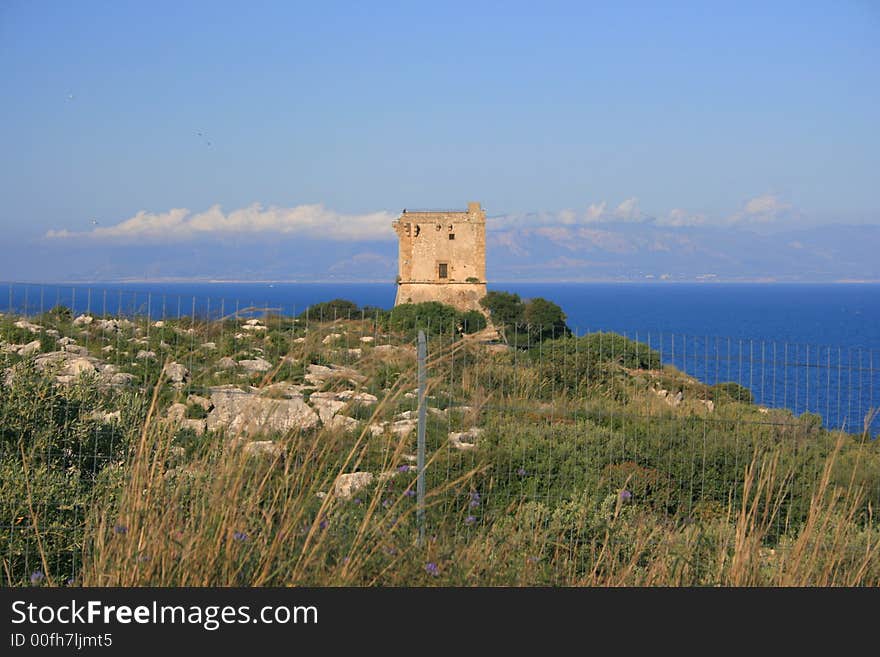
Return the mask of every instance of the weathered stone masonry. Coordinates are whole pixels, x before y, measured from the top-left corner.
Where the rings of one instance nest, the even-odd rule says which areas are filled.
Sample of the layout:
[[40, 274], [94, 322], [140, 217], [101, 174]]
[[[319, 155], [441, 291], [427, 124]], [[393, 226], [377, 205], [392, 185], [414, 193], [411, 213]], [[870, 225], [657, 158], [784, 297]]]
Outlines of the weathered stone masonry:
[[485, 214], [478, 202], [471, 202], [466, 211], [404, 211], [392, 225], [399, 238], [399, 263], [398, 286], [395, 304], [437, 301], [452, 305], [463, 310], [483, 310], [478, 302], [486, 293], [485, 260]]

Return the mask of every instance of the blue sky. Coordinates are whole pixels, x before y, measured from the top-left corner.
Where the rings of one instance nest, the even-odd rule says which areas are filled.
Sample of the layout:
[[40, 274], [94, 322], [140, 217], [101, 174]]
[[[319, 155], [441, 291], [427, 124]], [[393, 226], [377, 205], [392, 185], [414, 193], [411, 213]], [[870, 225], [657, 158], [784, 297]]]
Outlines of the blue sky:
[[834, 224], [880, 224], [880, 129], [880, 4], [869, 1], [812, 3], [798, 2], [419, 3], [19, 2], [0, 3], [0, 231], [43, 253], [47, 243], [101, 241], [110, 253], [115, 241], [177, 242], [233, 234], [271, 242], [277, 235], [319, 237], [328, 224], [327, 240], [361, 239], [374, 228], [391, 240], [388, 218], [404, 207], [459, 207], [479, 199], [500, 225], [654, 219], [669, 226], [749, 224], [766, 229]]

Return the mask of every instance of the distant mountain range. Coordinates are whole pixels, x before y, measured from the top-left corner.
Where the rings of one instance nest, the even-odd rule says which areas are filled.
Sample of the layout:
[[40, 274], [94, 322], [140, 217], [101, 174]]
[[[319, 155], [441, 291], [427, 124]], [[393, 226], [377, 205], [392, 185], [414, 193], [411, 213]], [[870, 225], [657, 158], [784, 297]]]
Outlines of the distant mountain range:
[[[740, 226], [669, 226], [649, 221], [493, 226], [490, 220], [487, 238], [487, 268], [490, 281], [774, 281], [787, 282], [880, 281], [880, 225], [833, 225], [768, 232]], [[54, 281], [197, 280], [284, 281], [393, 281], [397, 271], [397, 243], [390, 238], [379, 241], [352, 241], [305, 239], [282, 235], [270, 240], [263, 236], [213, 238], [170, 244], [117, 244], [92, 240], [38, 240], [5, 249], [0, 278], [7, 280]]]

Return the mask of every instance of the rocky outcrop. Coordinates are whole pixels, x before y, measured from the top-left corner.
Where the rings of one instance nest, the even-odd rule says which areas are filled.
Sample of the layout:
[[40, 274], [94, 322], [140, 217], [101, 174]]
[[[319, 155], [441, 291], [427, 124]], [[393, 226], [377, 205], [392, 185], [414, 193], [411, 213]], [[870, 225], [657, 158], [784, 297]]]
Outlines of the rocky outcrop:
[[448, 438], [451, 446], [456, 449], [464, 451], [474, 449], [476, 446], [477, 437], [482, 433], [482, 428], [474, 427], [464, 432], [450, 432]]
[[271, 363], [262, 358], [253, 359], [247, 359], [238, 361], [238, 366], [249, 372], [264, 372], [269, 371], [272, 367]]
[[164, 372], [170, 382], [174, 385], [180, 387], [190, 380], [190, 372], [186, 367], [179, 363], [173, 362], [168, 362], [164, 368]]
[[220, 386], [212, 388], [210, 397], [213, 408], [208, 415], [207, 424], [209, 429], [225, 429], [230, 432], [251, 435], [272, 431], [284, 432], [294, 430], [307, 430], [315, 427], [319, 420], [317, 413], [305, 403], [301, 396], [280, 399], [262, 396], [256, 388], [242, 390], [234, 386]]
[[336, 497], [342, 500], [348, 500], [352, 498], [354, 494], [368, 486], [373, 482], [374, 476], [372, 472], [357, 472], [339, 475], [334, 485], [334, 493]]
[[307, 368], [307, 372], [304, 377], [307, 382], [320, 387], [329, 381], [337, 380], [346, 381], [352, 384], [357, 385], [364, 383], [368, 378], [351, 368], [336, 365], [326, 366], [315, 364], [309, 364]]

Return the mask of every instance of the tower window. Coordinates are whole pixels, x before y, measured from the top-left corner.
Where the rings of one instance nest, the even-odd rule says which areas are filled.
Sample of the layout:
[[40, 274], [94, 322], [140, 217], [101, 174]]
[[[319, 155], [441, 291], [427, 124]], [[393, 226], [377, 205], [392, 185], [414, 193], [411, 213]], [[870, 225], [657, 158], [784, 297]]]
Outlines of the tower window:
[[439, 270], [438, 275], [439, 273], [439, 278], [444, 279], [448, 278], [448, 263], [440, 263], [438, 268]]
[[454, 240], [455, 238], [455, 234], [453, 233], [449, 233], [449, 237], [448, 235], [449, 240]]

